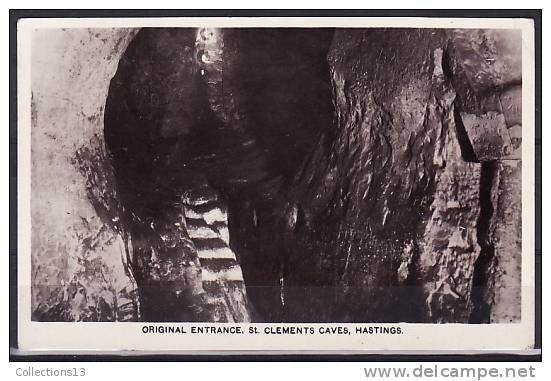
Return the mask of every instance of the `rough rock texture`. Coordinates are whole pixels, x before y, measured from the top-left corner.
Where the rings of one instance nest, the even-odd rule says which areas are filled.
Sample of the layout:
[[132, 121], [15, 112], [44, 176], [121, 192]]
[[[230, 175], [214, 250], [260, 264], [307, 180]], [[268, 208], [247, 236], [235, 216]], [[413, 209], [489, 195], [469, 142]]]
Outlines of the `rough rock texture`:
[[495, 192], [496, 202], [494, 223], [492, 235], [494, 246], [494, 262], [490, 268], [491, 272], [487, 286], [491, 308], [490, 321], [503, 323], [520, 321], [521, 313], [519, 305], [521, 301], [521, 251], [522, 247], [521, 216], [522, 207], [521, 200], [521, 160], [504, 160], [499, 163], [497, 170], [499, 178], [499, 183], [496, 187]]
[[[520, 321], [521, 214], [521, 88], [520, 33], [508, 30], [396, 29], [147, 29], [141, 29], [124, 53], [107, 95], [107, 84], [132, 31], [57, 31], [57, 76], [36, 79], [33, 88], [33, 232], [34, 308], [44, 316], [62, 301], [66, 319], [90, 319], [86, 300], [96, 303], [95, 311], [113, 311], [113, 297], [93, 297], [106, 282], [71, 254], [114, 259], [122, 257], [137, 280], [142, 320], [194, 321], [385, 321], [482, 323]], [[102, 107], [106, 99], [105, 139], [111, 156], [103, 149]], [[68, 204], [85, 219], [64, 214]], [[124, 283], [133, 278], [114, 274], [111, 280]], [[82, 127], [83, 133], [70, 133], [68, 126]], [[108, 38], [99, 48], [94, 41]], [[103, 313], [94, 320], [108, 320]]]
[[[125, 220], [132, 237], [133, 261], [142, 307], [143, 319], [147, 321], [249, 321], [251, 314], [239, 263], [223, 237], [227, 237], [227, 216], [222, 218], [224, 206], [216, 207], [218, 195], [208, 182], [208, 160], [222, 142], [213, 140], [218, 130], [227, 119], [222, 109], [216, 107], [218, 97], [216, 55], [222, 48], [208, 31], [182, 28], [147, 28], [140, 31], [122, 57], [116, 74], [111, 83], [106, 108], [105, 134], [108, 147], [113, 156], [116, 177], [120, 188], [121, 200], [126, 209]], [[209, 218], [217, 214], [214, 221]]]
[[116, 69], [120, 56], [136, 31], [125, 29], [79, 29], [75, 30], [37, 30], [33, 36], [32, 69], [32, 314], [33, 320], [99, 321], [122, 321], [138, 319], [139, 312], [135, 283], [127, 266], [128, 251], [126, 230], [120, 220], [120, 208], [110, 159], [106, 154], [103, 136], [103, 111], [109, 83]]
[[[112, 153], [122, 201], [128, 211], [127, 222], [133, 238], [139, 236], [144, 246], [134, 246], [136, 270], [145, 319], [183, 319], [172, 314], [180, 310], [195, 311], [186, 319], [231, 321], [251, 319], [253, 312], [248, 304], [242, 279], [223, 280], [222, 274], [235, 274], [231, 260], [221, 267], [220, 258], [216, 260], [217, 281], [205, 285], [205, 273], [211, 271], [203, 265], [210, 258], [201, 258], [202, 247], [183, 228], [178, 239], [168, 240], [175, 245], [167, 248], [162, 237], [172, 237], [166, 229], [183, 215], [179, 209], [186, 194], [201, 187], [206, 202], [210, 204], [209, 194], [220, 194], [220, 210], [229, 205], [229, 230], [239, 220], [243, 201], [273, 199], [284, 181], [290, 181], [298, 165], [317, 143], [317, 131], [331, 126], [332, 114], [329, 78], [323, 45], [318, 44], [324, 37], [326, 47], [330, 43], [331, 31], [315, 32], [280, 29], [250, 30], [222, 30], [203, 28], [198, 30], [184, 29], [144, 29], [137, 35], [121, 60], [117, 74], [111, 84], [107, 105], [105, 129], [107, 143]], [[231, 249], [243, 269], [248, 294], [266, 308], [261, 317], [280, 302], [262, 296], [275, 290], [279, 294], [279, 274], [271, 271], [273, 261], [263, 260], [263, 247], [251, 252], [244, 249], [234, 231], [229, 237]], [[171, 263], [166, 272], [154, 278], [157, 262]], [[189, 273], [189, 280], [169, 291], [179, 277], [185, 277]], [[211, 241], [211, 252], [222, 252], [222, 246]], [[277, 247], [271, 244], [265, 248], [278, 257]], [[226, 297], [203, 298], [203, 291], [212, 296], [214, 292]], [[178, 299], [190, 300], [178, 308]], [[319, 72], [326, 77], [326, 81], [318, 81]], [[205, 307], [209, 299], [214, 305]], [[222, 315], [213, 311], [226, 310]]]
[[[322, 134], [314, 151], [300, 159], [300, 165], [285, 175], [275, 197], [242, 197], [230, 203], [230, 233], [233, 245], [242, 257], [247, 285], [258, 285], [263, 293], [249, 292], [253, 301], [266, 320], [307, 321], [392, 321], [475, 322], [500, 321], [512, 313], [518, 321], [520, 308], [518, 285], [520, 272], [511, 269], [520, 259], [519, 234], [509, 228], [500, 203], [505, 196], [514, 198], [508, 215], [520, 227], [520, 193], [499, 191], [500, 187], [519, 187], [499, 176], [505, 167], [498, 160], [518, 158], [520, 109], [518, 36], [507, 31], [403, 29], [339, 30], [335, 32], [328, 56], [337, 125], [318, 129]], [[490, 295], [493, 291], [505, 299], [512, 311], [506, 312]], [[257, 125], [270, 123], [271, 114], [259, 119]], [[501, 233], [506, 230], [512, 233], [510, 242]], [[295, 94], [288, 84], [285, 93], [291, 97]], [[237, 87], [234, 98], [245, 99]], [[496, 287], [495, 277], [504, 282]], [[505, 272], [516, 279], [506, 279], [503, 268]], [[509, 291], [505, 284], [518, 291]]]
[[481, 209], [477, 227], [481, 254], [475, 264], [472, 295], [475, 299], [475, 306], [470, 322], [516, 322], [520, 321], [521, 289], [521, 193], [522, 93], [521, 33], [514, 30], [453, 30], [448, 48], [450, 75], [457, 93], [456, 106], [460, 111], [455, 123], [464, 127], [468, 140], [463, 138], [463, 146], [474, 148], [465, 150], [470, 159], [482, 162], [480, 198]]
[[[271, 29], [224, 29], [224, 81], [231, 90], [238, 119], [232, 123], [248, 138], [240, 145], [245, 153], [242, 158], [236, 151], [235, 177], [217, 184], [222, 192], [227, 195], [229, 211], [230, 244], [241, 260], [248, 293], [261, 319], [267, 321], [286, 320], [285, 304], [288, 299], [288, 279], [284, 276], [286, 266], [290, 266], [285, 243], [292, 239], [288, 232], [299, 220], [301, 213], [289, 200], [288, 196], [294, 176], [318, 145], [322, 134], [334, 129], [334, 110], [331, 97], [331, 80], [326, 55], [332, 40], [333, 29]], [[311, 290], [318, 290], [317, 283], [321, 274], [314, 267], [298, 267], [297, 272], [304, 282], [312, 286]]]

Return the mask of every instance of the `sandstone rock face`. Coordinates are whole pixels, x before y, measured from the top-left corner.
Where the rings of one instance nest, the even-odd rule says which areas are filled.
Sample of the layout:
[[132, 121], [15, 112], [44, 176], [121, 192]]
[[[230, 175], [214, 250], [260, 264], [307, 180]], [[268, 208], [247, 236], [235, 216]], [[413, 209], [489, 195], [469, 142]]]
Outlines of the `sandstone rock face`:
[[[519, 235], [506, 227], [510, 222], [504, 218], [500, 198], [515, 197], [510, 207], [519, 214], [520, 193], [498, 191], [512, 181], [500, 176], [506, 162], [518, 159], [520, 110], [519, 85], [518, 38], [509, 32], [406, 29], [338, 30], [327, 53], [337, 125], [323, 130], [315, 150], [302, 160], [291, 181], [282, 184], [277, 197], [271, 199], [251, 198], [236, 202], [230, 230], [236, 250], [249, 259], [244, 261], [245, 274], [263, 274], [265, 290], [272, 289], [271, 296], [265, 292], [258, 303], [280, 304], [280, 312], [272, 312], [268, 319], [294, 321], [393, 321], [474, 322], [502, 321], [507, 314], [491, 295], [494, 291], [503, 296], [519, 318], [518, 268], [513, 270], [520, 258]], [[494, 286], [496, 277], [518, 291]], [[263, 262], [248, 269], [256, 254]], [[505, 241], [502, 228], [511, 232], [511, 241]], [[520, 214], [509, 215], [520, 227]], [[514, 274], [515, 280], [505, 280], [504, 274]], [[271, 245], [274, 236], [283, 239]]]
[[489, 295], [489, 303], [491, 307], [490, 321], [502, 323], [521, 321], [521, 312], [519, 306], [521, 302], [521, 252], [522, 248], [521, 213], [522, 209], [521, 200], [521, 160], [504, 160], [499, 163], [497, 170], [499, 182], [495, 188], [495, 215], [492, 228], [491, 236], [494, 246], [494, 254], [495, 258], [490, 270], [487, 287]]
[[476, 160], [482, 163], [482, 182], [488, 183], [480, 191], [480, 201], [482, 208], [478, 221], [478, 232], [483, 254], [479, 257], [474, 280], [477, 309], [470, 318], [476, 322], [511, 322], [520, 320], [521, 244], [521, 186], [522, 100], [521, 87], [522, 83], [521, 40], [520, 32], [512, 30], [453, 30], [448, 48], [450, 61], [449, 66], [452, 82], [457, 93], [457, 104], [461, 111], [457, 123], [464, 126]]
[[[521, 216], [521, 72], [519, 32], [504, 30], [400, 29], [161, 29], [143, 28], [125, 49], [135, 30], [56, 32], [37, 38], [44, 50], [32, 64], [58, 68], [33, 79], [33, 275], [33, 309], [38, 320], [60, 315], [67, 320], [265, 321], [387, 322], [392, 321], [456, 323], [514, 322], [520, 320]], [[133, 307], [117, 312], [121, 304]]]
[[209, 182], [209, 161], [216, 157], [217, 142], [214, 138], [227, 123], [228, 117], [221, 101], [225, 95], [220, 90], [222, 39], [214, 31], [179, 28], [154, 28], [141, 30], [131, 43], [121, 60], [116, 74], [111, 83], [106, 109], [105, 130], [107, 145], [111, 153], [125, 211], [124, 219], [132, 237], [133, 264], [139, 289], [144, 321], [197, 321], [236, 322], [251, 321], [250, 310], [239, 260], [229, 246], [227, 211], [216, 190]]
[[135, 283], [128, 265], [128, 233], [120, 219], [121, 210], [110, 159], [106, 153], [103, 136], [103, 113], [109, 83], [117, 67], [119, 58], [136, 31], [125, 29], [80, 29], [76, 30], [37, 30], [33, 36], [32, 69], [32, 252], [32, 316], [34, 320], [99, 321], [119, 321], [138, 320], [139, 307]]

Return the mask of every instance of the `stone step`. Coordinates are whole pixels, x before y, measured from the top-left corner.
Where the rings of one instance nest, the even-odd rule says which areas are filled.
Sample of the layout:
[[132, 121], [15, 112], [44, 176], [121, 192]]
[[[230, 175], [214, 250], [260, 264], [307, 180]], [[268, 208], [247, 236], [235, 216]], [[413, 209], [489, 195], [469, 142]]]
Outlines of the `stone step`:
[[234, 281], [226, 281], [222, 283], [215, 281], [204, 281], [202, 286], [206, 294], [212, 297], [216, 297], [220, 293], [221, 289], [234, 289], [242, 287], [244, 281], [240, 280]]
[[215, 222], [223, 222], [227, 224], [228, 219], [227, 210], [226, 206], [222, 203], [218, 201], [212, 201], [207, 203], [196, 205], [185, 205], [184, 212], [187, 218], [193, 218], [197, 219], [201, 218], [205, 220], [209, 225]]
[[[229, 235], [227, 207], [220, 200], [217, 193], [206, 184], [198, 184], [192, 190], [188, 190], [183, 200], [186, 225], [188, 233], [195, 246], [201, 267], [202, 280], [205, 285], [216, 283], [240, 282], [243, 287], [243, 274], [235, 254], [229, 246]], [[221, 298], [224, 294], [223, 290], [219, 289], [211, 297]]]
[[220, 238], [228, 245], [229, 245], [229, 229], [227, 225], [227, 223], [220, 222], [216, 222], [210, 225], [217, 232], [218, 232]]
[[243, 281], [243, 276], [242, 271], [240, 266], [236, 264], [233, 267], [217, 271], [211, 271], [213, 270], [202, 268], [202, 278], [203, 282], [208, 281]]
[[235, 261], [236, 259], [235, 255], [232, 250], [228, 247], [227, 243], [223, 239], [216, 237], [218, 238], [198, 238], [193, 240], [199, 257], [201, 259], [213, 258], [214, 259], [230, 259]]
[[227, 247], [226, 243], [218, 237], [214, 238], [210, 238], [196, 239], [193, 240], [195, 247], [199, 250], [214, 250]]
[[243, 281], [243, 274], [240, 265], [233, 259], [207, 258], [200, 260], [201, 264], [203, 282], [218, 281]]
[[189, 236], [192, 239], [211, 238], [213, 239], [220, 238], [220, 233], [215, 229], [208, 225], [204, 219], [200, 218], [186, 218], [186, 225]]
[[232, 267], [238, 265], [237, 261], [232, 259], [226, 258], [210, 258], [208, 259], [200, 260], [202, 268], [207, 268], [214, 272], [218, 272]]
[[202, 186], [195, 187], [186, 191], [184, 198], [184, 203], [191, 206], [196, 206], [209, 204], [211, 202], [218, 202], [218, 193], [211, 188], [205, 184]]

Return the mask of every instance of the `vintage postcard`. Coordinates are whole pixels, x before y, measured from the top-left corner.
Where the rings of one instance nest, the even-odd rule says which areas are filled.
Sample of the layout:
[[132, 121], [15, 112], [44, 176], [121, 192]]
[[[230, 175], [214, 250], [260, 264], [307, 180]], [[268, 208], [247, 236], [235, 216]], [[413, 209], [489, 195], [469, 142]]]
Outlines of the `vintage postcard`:
[[263, 351], [267, 353], [365, 353], [406, 352], [455, 353], [459, 351], [528, 352], [534, 347], [535, 270], [534, 249], [534, 25], [531, 19], [367, 18], [212, 18], [20, 19], [17, 27], [18, 137], [18, 338], [20, 351], [130, 351], [200, 353]]

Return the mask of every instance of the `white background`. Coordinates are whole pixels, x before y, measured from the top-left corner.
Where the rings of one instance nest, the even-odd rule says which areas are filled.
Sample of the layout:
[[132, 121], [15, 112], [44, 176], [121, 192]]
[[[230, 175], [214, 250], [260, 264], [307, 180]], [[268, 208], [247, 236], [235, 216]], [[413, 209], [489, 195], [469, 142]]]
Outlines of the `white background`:
[[[111, 0], [81, 1], [5, 1], [4, 21], [2, 28], [2, 79], [3, 89], [1, 106], [3, 111], [3, 124], [1, 140], [5, 142], [0, 169], [5, 183], [0, 187], [4, 204], [2, 223], [0, 231], [5, 254], [5, 261], [2, 270], [3, 287], [1, 289], [1, 299], [4, 310], [0, 317], [2, 322], [1, 341], [5, 345], [0, 367], [1, 380], [22, 379], [35, 379], [30, 377], [16, 377], [16, 368], [32, 366], [39, 368], [51, 367], [59, 369], [83, 366], [87, 368], [87, 376], [81, 379], [99, 380], [106, 379], [142, 380], [191, 379], [195, 378], [203, 380], [291, 380], [304, 378], [320, 380], [346, 380], [365, 379], [363, 368], [367, 366], [380, 366], [384, 365], [418, 367], [416, 363], [385, 363], [370, 364], [365, 362], [329, 363], [260, 363], [229, 363], [225, 362], [209, 363], [69, 363], [56, 364], [48, 363], [8, 363], [8, 305], [9, 269], [7, 263], [9, 235], [9, 222], [8, 218], [9, 198], [8, 176], [9, 158], [7, 143], [9, 139], [9, 94], [8, 90], [9, 76], [8, 60], [9, 42], [8, 8], [15, 8], [78, 8], [147, 8], [153, 5], [161, 9], [186, 8], [238, 8], [315, 8], [375, 8], [379, 6], [408, 9], [415, 5], [420, 8], [456, 8], [460, 6], [467, 8], [543, 8], [542, 33], [543, 46], [542, 57], [545, 69], [549, 52], [545, 44], [549, 33], [546, 27], [546, 13], [551, 11], [544, 8], [549, 1], [479, 1], [463, 0], [459, 2], [429, 1], [417, 0], [413, 3], [409, 1], [387, 1], [383, 2], [353, 1], [318, 1], [310, 3], [286, 0], [257, 2], [251, 1], [235, 1], [227, 2], [211, 0], [207, 2], [173, 1], [157, 0], [153, 2], [141, 1], [124, 2]], [[542, 364], [496, 364], [497, 367], [529, 365], [535, 365], [537, 379], [549, 379], [551, 375], [551, 360], [544, 355]], [[551, 212], [549, 200], [543, 197], [543, 226], [543, 253], [549, 246], [547, 217]], [[546, 176], [546, 168], [550, 161], [550, 150], [544, 150], [542, 159], [543, 171], [542, 179], [544, 196], [549, 187], [549, 176]], [[543, 68], [542, 77], [543, 98], [542, 104], [547, 104], [549, 84], [549, 78]], [[547, 343], [548, 330], [545, 329], [545, 320], [548, 315], [548, 304], [543, 303], [543, 342]], [[545, 127], [549, 118], [547, 114], [543, 112], [542, 129], [542, 141], [548, 141], [549, 131]], [[448, 365], [467, 366], [491, 366], [491, 364], [477, 363], [465, 364], [457, 363]], [[543, 276], [543, 295], [548, 295], [549, 284]], [[548, 262], [544, 257], [541, 271], [546, 271]], [[432, 366], [428, 363], [423, 366]]]

